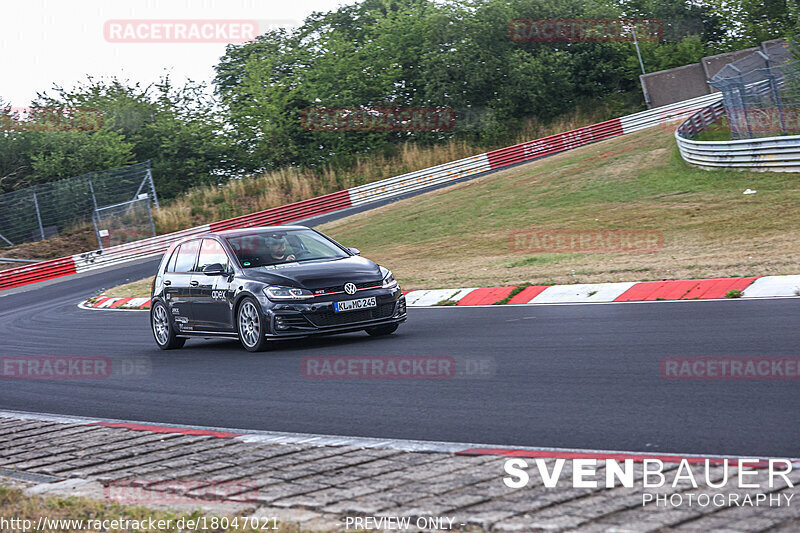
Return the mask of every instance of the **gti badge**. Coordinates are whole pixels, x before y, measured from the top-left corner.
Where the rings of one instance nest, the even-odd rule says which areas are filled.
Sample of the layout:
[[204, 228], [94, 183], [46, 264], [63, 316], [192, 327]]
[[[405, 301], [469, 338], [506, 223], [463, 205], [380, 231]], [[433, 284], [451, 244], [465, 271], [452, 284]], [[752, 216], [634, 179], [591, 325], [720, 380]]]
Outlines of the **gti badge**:
[[352, 283], [349, 282], [344, 285], [344, 292], [349, 295], [354, 295], [357, 291], [356, 285]]

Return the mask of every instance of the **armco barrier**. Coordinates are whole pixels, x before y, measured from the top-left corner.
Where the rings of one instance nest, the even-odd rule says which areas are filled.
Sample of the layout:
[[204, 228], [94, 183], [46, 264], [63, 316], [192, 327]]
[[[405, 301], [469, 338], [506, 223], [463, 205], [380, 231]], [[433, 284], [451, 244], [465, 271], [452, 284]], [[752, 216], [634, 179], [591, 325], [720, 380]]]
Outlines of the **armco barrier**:
[[800, 172], [800, 136], [796, 135], [724, 141], [699, 141], [692, 138], [719, 120], [726, 113], [722, 102], [718, 101], [692, 114], [676, 129], [675, 136], [681, 155], [685, 161], [704, 169], [725, 168], [735, 168], [759, 171]]
[[209, 227], [211, 231], [219, 231], [231, 229], [270, 225], [279, 225], [351, 207], [349, 192], [345, 190], [274, 208], [210, 224]]
[[102, 251], [94, 251], [0, 272], [0, 290], [7, 289], [46, 280], [160, 255], [177, 239], [210, 231], [266, 225], [286, 224], [319, 215], [390, 198], [507, 166], [540, 158], [601, 140], [641, 130], [680, 119], [719, 100], [721, 94], [715, 93], [622, 117], [593, 125], [496, 150], [326, 195], [238, 217], [135, 242], [118, 245]]

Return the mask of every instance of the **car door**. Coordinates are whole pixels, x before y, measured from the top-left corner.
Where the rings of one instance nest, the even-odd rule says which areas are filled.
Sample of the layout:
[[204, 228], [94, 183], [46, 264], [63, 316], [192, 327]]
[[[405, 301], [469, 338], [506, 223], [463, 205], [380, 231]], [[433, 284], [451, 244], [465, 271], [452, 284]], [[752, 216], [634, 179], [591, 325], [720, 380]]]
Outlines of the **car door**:
[[233, 331], [233, 326], [231, 308], [232, 307], [231, 278], [230, 274], [209, 276], [202, 272], [204, 267], [220, 263], [228, 273], [232, 272], [231, 261], [221, 244], [214, 238], [204, 238], [201, 244], [196, 268], [191, 280], [193, 295], [193, 314], [197, 330], [218, 331]]
[[191, 282], [196, 263], [199, 248], [200, 240], [193, 240], [182, 243], [176, 250], [167, 265], [164, 275], [165, 297], [174, 322], [179, 331], [191, 331], [194, 327], [194, 321], [192, 305], [192, 289]]

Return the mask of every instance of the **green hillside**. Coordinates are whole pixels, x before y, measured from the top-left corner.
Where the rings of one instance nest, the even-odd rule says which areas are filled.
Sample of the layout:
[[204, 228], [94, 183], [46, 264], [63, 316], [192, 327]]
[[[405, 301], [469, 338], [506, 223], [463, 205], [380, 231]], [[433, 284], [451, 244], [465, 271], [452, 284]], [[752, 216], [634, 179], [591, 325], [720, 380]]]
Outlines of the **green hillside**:
[[[651, 129], [585, 147], [330, 223], [319, 228], [344, 244], [361, 249], [364, 255], [392, 268], [406, 289], [524, 283], [577, 283], [798, 273], [800, 254], [800, 181], [797, 174], [699, 170], [688, 165], [679, 156], [671, 130]], [[664, 244], [660, 251], [648, 253], [529, 253], [512, 251], [509, 238], [514, 231], [544, 229], [597, 230], [657, 230], [663, 232]], [[748, 187], [758, 193], [743, 195]]]

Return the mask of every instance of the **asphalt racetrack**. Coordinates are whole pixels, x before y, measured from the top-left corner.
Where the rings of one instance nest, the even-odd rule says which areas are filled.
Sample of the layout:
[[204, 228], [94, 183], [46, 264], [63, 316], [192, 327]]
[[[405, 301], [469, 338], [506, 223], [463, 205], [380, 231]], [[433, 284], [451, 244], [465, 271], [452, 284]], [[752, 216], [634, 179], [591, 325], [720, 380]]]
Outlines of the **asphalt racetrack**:
[[[147, 375], [95, 380], [58, 380], [0, 379], [0, 409], [6, 409], [164, 423], [339, 435], [532, 446], [657, 452], [797, 457], [800, 432], [798, 380], [723, 380], [675, 381], [661, 378], [660, 363], [664, 357], [701, 356], [798, 356], [800, 307], [794, 299], [668, 302], [591, 305], [512, 306], [409, 309], [409, 320], [391, 337], [372, 338], [363, 333], [281, 343], [271, 352], [251, 355], [232, 340], [190, 340], [182, 350], [161, 352], [153, 341], [146, 312], [83, 311], [75, 305], [98, 290], [153, 273], [157, 260], [0, 293], [0, 355], [84, 355], [146, 359]], [[301, 359], [310, 356], [450, 356], [484, 364], [474, 375], [444, 379], [310, 379], [301, 373]]]

